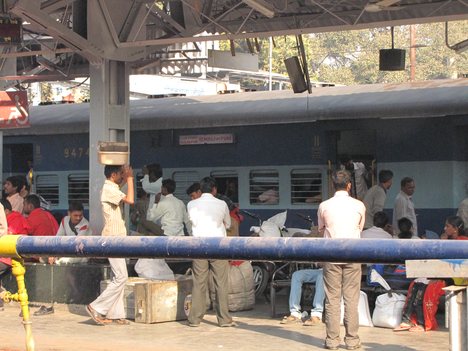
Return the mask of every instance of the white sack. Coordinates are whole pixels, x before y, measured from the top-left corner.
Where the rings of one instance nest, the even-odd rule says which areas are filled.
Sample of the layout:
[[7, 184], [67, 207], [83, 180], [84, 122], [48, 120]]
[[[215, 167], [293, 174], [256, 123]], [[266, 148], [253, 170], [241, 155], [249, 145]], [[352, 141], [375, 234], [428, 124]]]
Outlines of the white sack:
[[174, 280], [175, 278], [173, 272], [167, 264], [164, 259], [138, 259], [137, 263], [136, 263], [134, 268], [138, 275], [138, 276], [146, 279], [169, 280]]
[[[373, 327], [373, 325], [369, 308], [368, 300], [366, 292], [360, 291], [360, 296], [358, 308], [359, 318], [359, 325], [362, 326]], [[344, 314], [344, 302], [342, 298], [341, 303], [341, 315], [340, 319], [342, 325], [343, 324]]]
[[406, 298], [404, 295], [395, 293], [384, 293], [386, 294], [379, 295], [376, 300], [375, 307], [372, 318], [372, 321], [375, 326], [394, 329], [399, 326], [401, 322], [402, 318], [402, 313], [404, 306]]

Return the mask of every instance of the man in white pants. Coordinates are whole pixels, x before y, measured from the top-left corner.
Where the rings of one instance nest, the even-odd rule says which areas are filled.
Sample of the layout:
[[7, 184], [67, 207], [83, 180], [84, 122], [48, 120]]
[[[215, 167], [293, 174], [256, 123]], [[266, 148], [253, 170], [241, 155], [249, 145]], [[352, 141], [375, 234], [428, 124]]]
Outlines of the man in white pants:
[[[104, 227], [102, 231], [102, 236], [127, 236], [125, 223], [122, 217], [122, 213], [120, 207], [121, 203], [134, 204], [134, 194], [133, 171], [129, 165], [122, 166], [106, 165], [104, 171], [106, 178], [101, 195], [101, 201], [104, 219]], [[100, 296], [90, 304], [86, 306], [86, 310], [96, 324], [103, 325], [112, 323], [125, 325], [130, 323], [126, 319], [123, 296], [125, 285], [128, 279], [127, 267], [125, 258], [109, 258], [109, 262], [114, 276], [107, 288], [102, 292]], [[120, 186], [126, 183], [128, 184], [127, 190], [127, 194], [120, 191]]]

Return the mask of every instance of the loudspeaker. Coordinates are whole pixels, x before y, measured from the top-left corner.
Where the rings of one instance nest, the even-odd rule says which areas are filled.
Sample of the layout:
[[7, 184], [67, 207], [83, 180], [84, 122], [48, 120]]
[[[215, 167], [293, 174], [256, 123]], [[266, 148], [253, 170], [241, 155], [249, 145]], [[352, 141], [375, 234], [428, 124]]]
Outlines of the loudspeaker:
[[297, 56], [293, 56], [284, 60], [285, 65], [291, 82], [294, 93], [301, 93], [307, 90], [307, 85], [305, 81], [304, 74], [298, 58]]
[[405, 50], [401, 49], [381, 49], [379, 53], [379, 70], [384, 71], [392, 71], [405, 70]]

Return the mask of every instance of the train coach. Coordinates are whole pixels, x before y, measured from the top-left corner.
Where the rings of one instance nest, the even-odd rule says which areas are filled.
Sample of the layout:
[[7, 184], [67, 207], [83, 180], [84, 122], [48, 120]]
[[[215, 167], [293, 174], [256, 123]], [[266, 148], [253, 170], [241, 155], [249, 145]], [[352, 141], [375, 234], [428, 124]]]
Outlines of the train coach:
[[[468, 78], [410, 83], [315, 88], [312, 93], [294, 94], [289, 91], [255, 92], [196, 97], [176, 97], [130, 101], [131, 137], [131, 163], [138, 172], [147, 163], [160, 163], [164, 169], [164, 177], [173, 178], [177, 183], [176, 196], [188, 201], [185, 191], [189, 185], [205, 176], [217, 178], [220, 192], [230, 196], [241, 208], [258, 214], [262, 219], [288, 209], [288, 226], [308, 226], [294, 213], [301, 213], [315, 218], [319, 203], [333, 194], [328, 175], [338, 164], [341, 157], [346, 155], [367, 165], [374, 177], [380, 169], [391, 169], [395, 174], [394, 185], [389, 191], [385, 208], [390, 215], [401, 177], [408, 176], [415, 178], [416, 191], [413, 197], [421, 233], [426, 229], [440, 232], [446, 216], [454, 214], [459, 203], [467, 194], [468, 187]], [[33, 160], [36, 191], [51, 203], [53, 211], [66, 211], [70, 199], [88, 203], [89, 152], [97, 152], [89, 149], [89, 104], [76, 104], [37, 106], [30, 109], [31, 128], [4, 130], [3, 163], [4, 177], [14, 174], [27, 174], [27, 161]], [[241, 228], [244, 232], [252, 223], [247, 219]]]

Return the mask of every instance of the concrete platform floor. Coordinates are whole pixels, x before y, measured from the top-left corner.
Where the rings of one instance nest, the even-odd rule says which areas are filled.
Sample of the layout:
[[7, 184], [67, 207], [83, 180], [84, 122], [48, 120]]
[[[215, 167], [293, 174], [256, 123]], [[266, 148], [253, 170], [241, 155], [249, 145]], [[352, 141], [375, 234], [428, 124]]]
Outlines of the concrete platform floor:
[[[151, 324], [141, 324], [132, 322], [129, 326], [112, 325], [108, 326], [95, 326], [86, 314], [84, 306], [62, 305], [55, 305], [55, 313], [44, 316], [32, 317], [33, 334], [37, 351], [127, 351], [152, 351], [156, 350], [171, 351], [212, 351], [216, 350], [229, 351], [249, 350], [282, 351], [305, 351], [322, 350], [325, 333], [324, 324], [313, 327], [305, 327], [300, 324], [294, 325], [283, 325], [279, 323], [281, 318], [272, 319], [269, 315], [269, 304], [263, 299], [258, 300], [254, 310], [233, 313], [234, 320], [238, 323], [238, 327], [230, 328], [219, 328], [216, 323], [216, 318], [211, 310], [199, 328], [192, 328], [186, 325], [186, 321]], [[363, 345], [362, 350], [369, 351], [404, 351], [449, 350], [449, 333], [443, 326], [437, 331], [414, 333], [404, 332], [396, 333], [389, 329], [360, 327], [360, 335]], [[10, 302], [0, 314], [1, 325], [0, 332], [0, 351], [25, 351], [25, 334], [19, 315], [19, 304]], [[286, 297], [282, 298], [279, 311], [287, 311]], [[344, 343], [340, 349], [345, 350]], [[32, 312], [38, 308], [31, 308]]]

